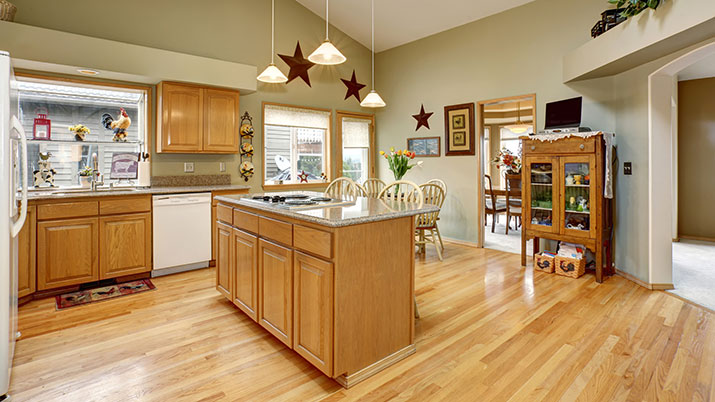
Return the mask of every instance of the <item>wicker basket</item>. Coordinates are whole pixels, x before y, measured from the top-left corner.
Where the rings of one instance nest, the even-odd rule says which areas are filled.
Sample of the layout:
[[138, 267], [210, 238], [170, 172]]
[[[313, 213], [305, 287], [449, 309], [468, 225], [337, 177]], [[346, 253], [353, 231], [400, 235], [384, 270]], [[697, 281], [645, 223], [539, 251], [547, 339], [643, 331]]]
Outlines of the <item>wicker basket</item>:
[[0, 20], [5, 21], [13, 22], [17, 9], [15, 5], [6, 0], [0, 0]]
[[555, 273], [559, 275], [575, 278], [582, 276], [585, 272], [585, 267], [586, 263], [585, 258], [580, 259], [576, 259], [564, 257], [556, 256], [555, 259]]
[[549, 273], [554, 273], [554, 263], [555, 265], [554, 257], [546, 255], [540, 254], [536, 254], [534, 257], [534, 270]]

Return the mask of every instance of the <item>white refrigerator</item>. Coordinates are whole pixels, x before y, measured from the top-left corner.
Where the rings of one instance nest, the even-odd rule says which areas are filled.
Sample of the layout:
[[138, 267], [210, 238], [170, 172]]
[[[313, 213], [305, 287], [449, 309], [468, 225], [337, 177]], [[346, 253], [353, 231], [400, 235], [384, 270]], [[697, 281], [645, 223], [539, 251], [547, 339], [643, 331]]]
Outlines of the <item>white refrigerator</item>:
[[26, 219], [27, 203], [27, 146], [25, 134], [18, 118], [19, 108], [16, 82], [14, 78], [10, 57], [7, 52], [0, 51], [0, 223], [0, 401], [6, 400], [8, 391], [17, 330], [18, 258], [18, 235]]

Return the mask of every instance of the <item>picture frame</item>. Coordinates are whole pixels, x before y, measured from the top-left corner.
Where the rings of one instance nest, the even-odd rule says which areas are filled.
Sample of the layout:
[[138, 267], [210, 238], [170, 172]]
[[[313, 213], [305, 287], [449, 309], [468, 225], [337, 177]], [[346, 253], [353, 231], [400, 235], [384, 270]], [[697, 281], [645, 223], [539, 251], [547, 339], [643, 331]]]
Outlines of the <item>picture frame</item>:
[[116, 152], [112, 154], [110, 174], [110, 179], [131, 179], [129, 180], [137, 179], [138, 173], [138, 165], [140, 157], [139, 153], [127, 152]]
[[475, 110], [474, 103], [465, 103], [463, 104], [453, 105], [444, 107], [445, 134], [445, 156], [475, 155]]
[[441, 157], [441, 148], [440, 137], [415, 137], [413, 138], [407, 138], [407, 150], [414, 152], [416, 157]]

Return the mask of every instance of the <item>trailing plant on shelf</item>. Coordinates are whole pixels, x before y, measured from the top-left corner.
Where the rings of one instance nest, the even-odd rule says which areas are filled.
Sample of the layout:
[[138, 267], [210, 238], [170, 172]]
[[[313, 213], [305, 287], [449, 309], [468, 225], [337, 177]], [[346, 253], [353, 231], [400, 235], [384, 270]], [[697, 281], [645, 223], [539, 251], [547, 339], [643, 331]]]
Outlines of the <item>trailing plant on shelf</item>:
[[621, 16], [626, 18], [631, 17], [637, 15], [647, 8], [655, 10], [662, 2], [662, 0], [608, 0], [610, 4], [615, 4], [617, 8], [624, 8], [624, 11], [622, 11]]

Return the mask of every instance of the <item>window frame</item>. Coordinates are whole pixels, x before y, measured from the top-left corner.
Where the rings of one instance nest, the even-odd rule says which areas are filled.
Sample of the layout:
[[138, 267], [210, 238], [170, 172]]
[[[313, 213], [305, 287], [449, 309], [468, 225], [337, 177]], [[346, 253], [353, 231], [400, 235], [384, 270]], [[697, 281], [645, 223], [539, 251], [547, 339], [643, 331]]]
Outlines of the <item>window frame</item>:
[[[261, 143], [262, 151], [261, 182], [263, 190], [283, 189], [284, 190], [326, 187], [333, 177], [332, 175], [333, 167], [332, 152], [333, 112], [331, 109], [326, 109], [306, 106], [269, 102], [262, 102], [262, 145]], [[324, 154], [326, 169], [325, 173], [328, 178], [328, 182], [291, 183], [277, 184], [266, 184], [266, 106], [274, 106], [308, 110], [328, 113], [328, 128], [325, 136], [324, 149]]]
[[375, 167], [375, 156], [376, 152], [375, 147], [375, 134], [376, 130], [375, 123], [375, 115], [373, 114], [355, 112], [343, 111], [338, 110], [336, 113], [336, 123], [337, 127], [336, 132], [336, 141], [337, 147], [336, 154], [336, 158], [338, 166], [336, 171], [343, 177], [343, 146], [342, 123], [342, 118], [353, 118], [370, 120], [369, 148], [368, 151], [368, 178], [376, 178]]

